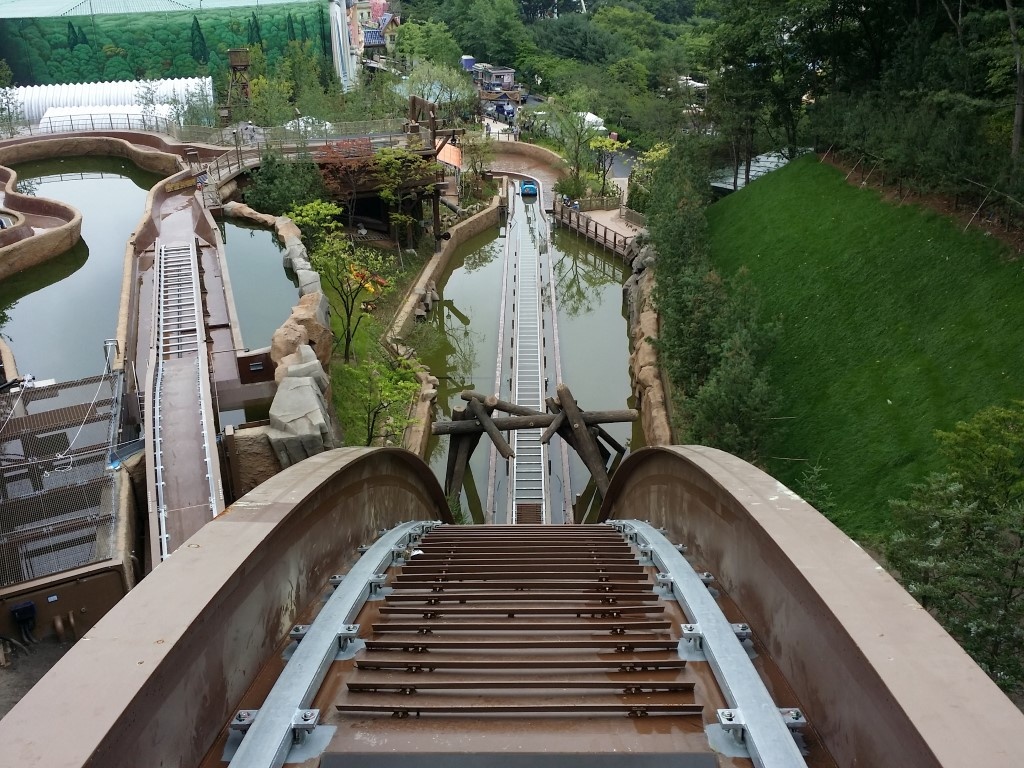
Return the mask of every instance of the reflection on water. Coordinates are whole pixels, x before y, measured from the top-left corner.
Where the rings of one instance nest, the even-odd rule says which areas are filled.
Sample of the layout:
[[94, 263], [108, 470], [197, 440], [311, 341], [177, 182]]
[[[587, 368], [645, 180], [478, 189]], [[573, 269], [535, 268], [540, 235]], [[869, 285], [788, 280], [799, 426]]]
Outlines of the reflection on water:
[[224, 241], [228, 272], [244, 346], [253, 349], [269, 346], [273, 334], [285, 321], [299, 298], [296, 278], [284, 269], [282, 255], [283, 247], [270, 229], [246, 226], [231, 218], [219, 223]]
[[[628, 366], [629, 346], [626, 316], [622, 298], [622, 285], [630, 272], [617, 257], [596, 249], [567, 230], [557, 230], [553, 239], [552, 266], [557, 288], [558, 318], [563, 375], [583, 409], [600, 410], [632, 407], [631, 388]], [[502, 251], [504, 243], [495, 229], [472, 239], [457, 250], [437, 287], [443, 301], [425, 324], [429, 329], [417, 328], [410, 340], [439, 381], [437, 418], [450, 418], [452, 408], [465, 406], [458, 394], [468, 388], [491, 394], [496, 391], [495, 364], [503, 266]], [[485, 437], [472, 456], [462, 500], [478, 522], [483, 518], [481, 498], [486, 498], [489, 442]], [[604, 425], [613, 438], [631, 449], [644, 445], [639, 423]], [[437, 477], [443, 482], [447, 466], [448, 438], [432, 438], [429, 460]], [[569, 466], [574, 494], [583, 493], [590, 474], [573, 453]], [[561, 488], [553, 488], [553, 497], [561, 497]]]
[[[623, 297], [622, 287], [631, 272], [620, 258], [594, 246], [564, 227], [553, 234], [553, 269], [557, 283], [558, 318], [561, 357], [564, 376], [580, 406], [587, 410], [605, 410], [635, 407], [629, 370], [628, 312]], [[629, 450], [637, 449], [645, 444], [639, 420], [633, 423], [607, 424], [602, 426], [612, 437]], [[575, 452], [570, 452], [570, 475], [574, 494], [582, 493], [591, 476]]]
[[104, 367], [103, 339], [115, 337], [127, 241], [140, 221], [148, 191], [161, 177], [141, 170], [123, 159], [91, 157], [40, 161], [16, 166], [20, 190], [27, 189], [40, 196], [65, 202], [83, 213], [82, 241], [64, 255], [0, 282], [0, 308], [8, 308], [2, 331], [9, 339], [21, 374], [31, 373], [39, 378], [74, 379], [97, 374]]
[[630, 273], [621, 261], [602, 252], [598, 252], [582, 238], [564, 228], [555, 231], [553, 241], [554, 249], [553, 271], [555, 279], [555, 290], [561, 316], [578, 317], [599, 310], [609, 291], [604, 289], [614, 285], [616, 295], [621, 297], [621, 286]]

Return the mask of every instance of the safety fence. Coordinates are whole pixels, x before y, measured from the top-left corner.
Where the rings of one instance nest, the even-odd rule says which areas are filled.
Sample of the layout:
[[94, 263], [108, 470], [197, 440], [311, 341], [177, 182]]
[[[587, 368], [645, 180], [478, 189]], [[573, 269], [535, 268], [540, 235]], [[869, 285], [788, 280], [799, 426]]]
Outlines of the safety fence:
[[56, 383], [28, 381], [12, 387], [0, 395], [0, 587], [35, 579], [113, 557], [118, 508], [116, 479], [110, 465], [110, 450], [118, 421], [121, 374], [116, 372], [71, 382]]

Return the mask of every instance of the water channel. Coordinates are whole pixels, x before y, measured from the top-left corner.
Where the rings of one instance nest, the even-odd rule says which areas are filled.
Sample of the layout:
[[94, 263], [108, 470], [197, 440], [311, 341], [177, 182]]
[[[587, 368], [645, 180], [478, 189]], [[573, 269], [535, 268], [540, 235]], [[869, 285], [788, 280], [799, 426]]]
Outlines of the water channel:
[[7, 321], [0, 329], [8, 338], [21, 374], [31, 373], [40, 379], [72, 380], [99, 374], [104, 367], [103, 340], [115, 337], [127, 242], [143, 212], [148, 192], [161, 178], [121, 159], [88, 157], [39, 161], [17, 165], [19, 191], [68, 203], [83, 214], [81, 241], [64, 255], [0, 281], [0, 307], [7, 312]]
[[[82, 241], [61, 256], [0, 281], [0, 308], [8, 315], [0, 331], [8, 337], [21, 373], [64, 381], [95, 375], [103, 369], [103, 340], [115, 336], [127, 242], [143, 214], [148, 193], [162, 178], [119, 158], [85, 157], [37, 161], [16, 166], [20, 192], [58, 200], [76, 208], [83, 214]], [[282, 265], [281, 249], [273, 233], [228, 220], [220, 224], [244, 346], [255, 348], [269, 346], [273, 332], [287, 317], [298, 296], [297, 287]]]
[[[621, 287], [630, 272], [620, 260], [564, 229], [554, 231], [552, 258], [556, 283], [563, 378], [585, 410], [607, 410], [633, 406], [628, 365], [629, 341]], [[442, 300], [425, 328], [414, 331], [414, 343], [439, 382], [438, 414], [450, 419], [452, 408], [465, 405], [458, 394], [467, 388], [489, 393], [496, 391], [494, 378], [502, 278], [504, 241], [497, 227], [466, 242], [455, 253], [437, 287]], [[488, 441], [482, 441], [472, 458], [463, 493], [463, 505], [477, 522], [484, 521], [488, 467]], [[642, 432], [639, 423], [605, 425], [610, 435], [632, 450], [644, 445]], [[443, 482], [447, 464], [448, 438], [431, 439], [429, 461], [438, 479]], [[590, 475], [576, 455], [570, 451], [570, 473], [573, 497], [585, 490]], [[561, 498], [563, 489], [554, 487], [551, 496]]]
[[[142, 215], [149, 189], [161, 179], [117, 158], [77, 158], [26, 163], [16, 167], [21, 191], [66, 202], [83, 212], [82, 241], [62, 256], [0, 282], [0, 307], [8, 316], [0, 331], [8, 336], [21, 372], [65, 381], [97, 374], [103, 367], [103, 340], [115, 336], [125, 248]], [[564, 229], [554, 231], [552, 261], [556, 283], [563, 377], [584, 409], [601, 410], [633, 406], [628, 367], [629, 344], [621, 287], [629, 272], [619, 260]], [[504, 243], [497, 228], [468, 241], [457, 251], [439, 285], [441, 305], [415, 343], [440, 382], [438, 408], [448, 418], [464, 388], [493, 393]], [[220, 224], [244, 346], [251, 348], [265, 347], [298, 298], [295, 283], [282, 266], [281, 249], [272, 232], [227, 220]], [[487, 442], [474, 453], [463, 502], [477, 520], [482, 520], [488, 468]], [[644, 443], [638, 423], [605, 425], [615, 439], [633, 450]], [[570, 452], [570, 474], [573, 496], [583, 492], [590, 476], [580, 460]], [[447, 439], [432, 442], [429, 461], [442, 482], [447, 460]], [[226, 424], [242, 421], [247, 414], [231, 412]], [[552, 488], [553, 496], [561, 497], [561, 488]]]

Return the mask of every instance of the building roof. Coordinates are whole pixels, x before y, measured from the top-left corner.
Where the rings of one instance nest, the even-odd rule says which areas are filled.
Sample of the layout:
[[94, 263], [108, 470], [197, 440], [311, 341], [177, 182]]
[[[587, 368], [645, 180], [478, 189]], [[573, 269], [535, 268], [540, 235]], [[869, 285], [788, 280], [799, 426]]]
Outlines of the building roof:
[[369, 47], [385, 47], [385, 40], [382, 30], [363, 28], [363, 34], [364, 48]]
[[473, 65], [473, 69], [477, 71], [485, 71], [493, 73], [515, 72], [515, 69], [508, 67], [492, 65], [488, 63], [478, 62]]

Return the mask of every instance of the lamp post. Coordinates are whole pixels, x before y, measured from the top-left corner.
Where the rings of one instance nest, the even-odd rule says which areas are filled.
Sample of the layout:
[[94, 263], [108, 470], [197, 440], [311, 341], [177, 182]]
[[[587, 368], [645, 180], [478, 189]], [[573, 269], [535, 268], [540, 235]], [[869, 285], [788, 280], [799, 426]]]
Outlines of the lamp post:
[[240, 170], [242, 162], [241, 160], [240, 143], [240, 137], [239, 133], [237, 129], [233, 129], [232, 134], [233, 132], [234, 141], [236, 149], [236, 160]]

